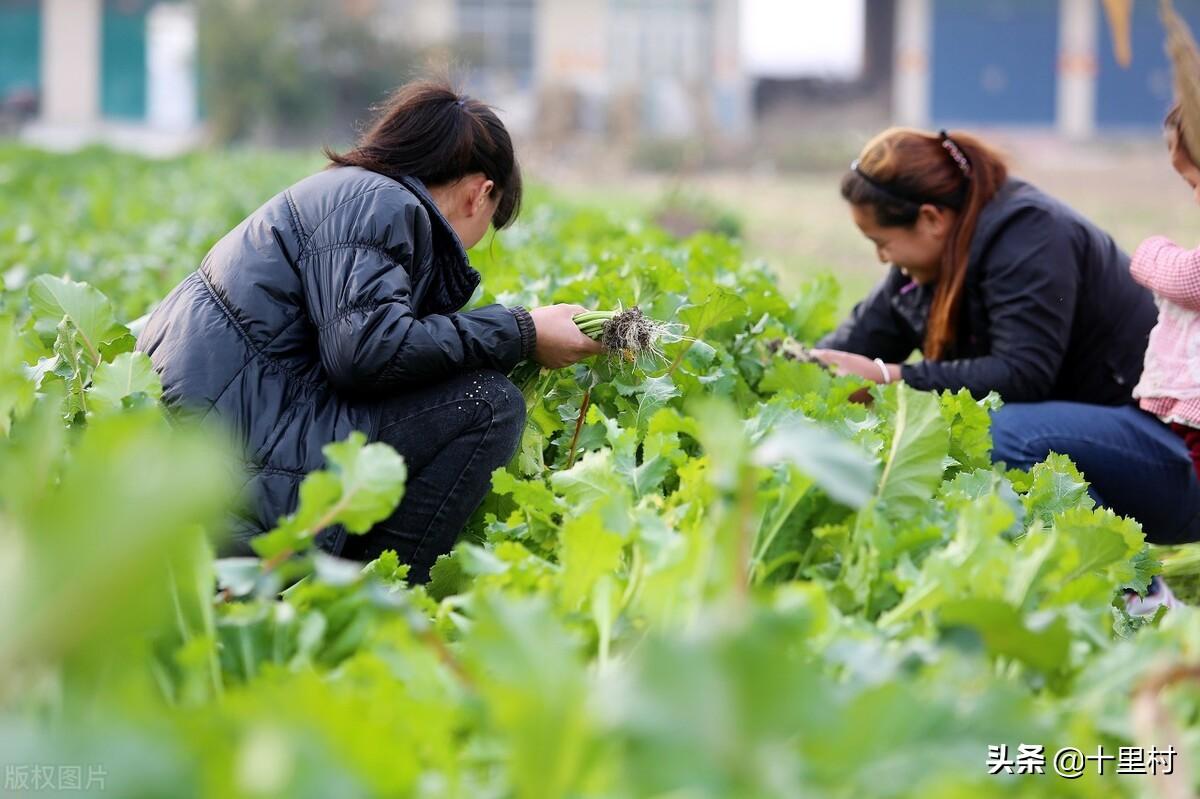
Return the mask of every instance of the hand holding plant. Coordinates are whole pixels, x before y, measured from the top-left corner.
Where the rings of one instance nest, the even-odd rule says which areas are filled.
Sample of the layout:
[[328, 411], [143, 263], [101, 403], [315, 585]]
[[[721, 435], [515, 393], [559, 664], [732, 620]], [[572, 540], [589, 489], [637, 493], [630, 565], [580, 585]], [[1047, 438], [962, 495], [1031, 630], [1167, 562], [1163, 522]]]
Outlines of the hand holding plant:
[[588, 311], [585, 307], [568, 304], [558, 304], [537, 308], [530, 312], [537, 331], [537, 342], [533, 359], [544, 367], [554, 369], [568, 366], [602, 351], [601, 345], [583, 333], [573, 321], [573, 317]]

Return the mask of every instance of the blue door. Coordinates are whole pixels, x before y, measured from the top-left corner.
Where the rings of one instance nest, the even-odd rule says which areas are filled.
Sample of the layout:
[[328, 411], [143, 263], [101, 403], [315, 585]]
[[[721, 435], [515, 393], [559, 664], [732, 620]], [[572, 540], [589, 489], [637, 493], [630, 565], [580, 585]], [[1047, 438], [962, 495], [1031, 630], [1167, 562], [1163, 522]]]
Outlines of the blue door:
[[131, 120], [143, 120], [146, 115], [147, 72], [146, 59], [146, 14], [149, 3], [145, 0], [105, 0], [102, 22], [101, 112], [106, 117]]
[[1053, 0], [934, 0], [930, 6], [933, 15], [931, 58], [931, 113], [935, 123], [949, 125], [987, 124], [1053, 126], [1056, 114], [1057, 57], [1059, 20], [1058, 3]]
[[[1158, 127], [1172, 102], [1173, 90], [1171, 69], [1164, 50], [1165, 32], [1158, 13], [1159, 3], [1138, 1], [1133, 4], [1132, 38], [1133, 62], [1129, 69], [1123, 69], [1116, 63], [1111, 44], [1111, 35], [1107, 20], [1101, 15], [1098, 50], [1099, 71], [1096, 106], [1097, 126], [1110, 129]], [[1196, 33], [1200, 33], [1200, 0], [1174, 0], [1174, 6]]]
[[16, 91], [36, 91], [40, 83], [40, 13], [38, 0], [0, 0], [0, 102]]

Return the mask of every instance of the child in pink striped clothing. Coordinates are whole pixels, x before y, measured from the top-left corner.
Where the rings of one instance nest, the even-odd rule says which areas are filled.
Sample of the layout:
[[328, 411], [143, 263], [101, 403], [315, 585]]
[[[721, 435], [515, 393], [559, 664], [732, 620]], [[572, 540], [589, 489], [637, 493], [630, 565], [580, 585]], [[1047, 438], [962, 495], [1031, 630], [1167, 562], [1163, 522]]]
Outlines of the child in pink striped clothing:
[[[1154, 292], [1159, 309], [1159, 321], [1150, 334], [1142, 377], [1133, 394], [1142, 408], [1168, 423], [1187, 443], [1200, 477], [1200, 249], [1187, 250], [1160, 236], [1154, 236], [1141, 243], [1132, 257], [1131, 270], [1134, 279]], [[1177, 104], [1166, 117], [1166, 136], [1173, 167], [1193, 190], [1196, 201], [1200, 205], [1200, 169], [1192, 159], [1182, 135], [1182, 115]]]
[[[1140, 243], [1131, 260], [1131, 272], [1134, 279], [1152, 291], [1159, 309], [1159, 320], [1150, 335], [1141, 378], [1133, 393], [1141, 408], [1166, 422], [1186, 443], [1199, 479], [1200, 475], [1200, 249], [1188, 250], [1161, 236], [1154, 236]], [[1184, 139], [1182, 113], [1177, 102], [1165, 119], [1166, 138], [1173, 168], [1191, 187], [1195, 201], [1200, 205], [1200, 169], [1192, 158]], [[1129, 597], [1126, 602], [1131, 612], [1152, 612], [1158, 604], [1176, 605], [1176, 601], [1164, 582], [1157, 578], [1146, 598]]]

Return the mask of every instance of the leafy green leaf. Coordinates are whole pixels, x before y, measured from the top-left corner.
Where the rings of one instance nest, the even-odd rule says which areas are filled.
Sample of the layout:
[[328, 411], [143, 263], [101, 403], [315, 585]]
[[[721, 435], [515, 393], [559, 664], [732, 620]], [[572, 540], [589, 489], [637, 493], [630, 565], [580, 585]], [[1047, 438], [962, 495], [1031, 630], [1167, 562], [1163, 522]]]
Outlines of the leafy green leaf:
[[402, 564], [395, 550], [388, 549], [383, 551], [378, 557], [367, 564], [362, 569], [362, 574], [376, 579], [388, 585], [399, 586], [403, 585], [410, 569], [409, 564]]
[[941, 482], [948, 450], [948, 427], [941, 414], [940, 400], [936, 394], [916, 391], [902, 383], [895, 386], [897, 405], [894, 431], [877, 491], [877, 498], [889, 509], [903, 516], [913, 516], [919, 514]]
[[568, 608], [576, 608], [590, 596], [597, 581], [603, 576], [613, 574], [620, 565], [625, 541], [621, 536], [605, 529], [603, 520], [599, 513], [593, 512], [571, 518], [563, 525], [560, 557], [564, 568], [560, 583], [563, 599]]
[[797, 420], [771, 434], [755, 450], [755, 461], [765, 464], [789, 462], [810, 478], [835, 500], [854, 508], [860, 508], [871, 499], [877, 479], [877, 468], [870, 458], [858, 448], [833, 434], [813, 424]]
[[1088, 494], [1088, 483], [1067, 456], [1052, 452], [1044, 462], [1036, 465], [1029, 471], [1030, 484], [1023, 498], [1029, 521], [1040, 520], [1046, 524], [1052, 524], [1056, 515], [1081, 505], [1090, 508], [1095, 504]]
[[990, 432], [990, 412], [1002, 406], [998, 394], [992, 393], [977, 402], [965, 388], [956, 393], [944, 392], [941, 396], [942, 416], [949, 426], [950, 434], [949, 455], [962, 470], [990, 468], [992, 443]]
[[1031, 629], [1016, 609], [1000, 600], [979, 598], [951, 601], [942, 606], [937, 613], [942, 627], [953, 626], [967, 627], [977, 632], [990, 652], [995, 655], [1016, 659], [1046, 674], [1057, 672], [1067, 665], [1070, 636], [1065, 619], [1057, 616], [1036, 629]]
[[611, 450], [606, 449], [596, 452], [586, 453], [570, 469], [554, 473], [549, 480], [555, 492], [571, 505], [581, 509], [585, 508], [614, 496], [620, 496], [627, 492], [627, 484], [620, 479], [613, 466], [613, 454]]
[[34, 401], [34, 392], [38, 382], [36, 377], [28, 374], [24, 363], [25, 349], [11, 319], [6, 317], [0, 317], [0, 437], [7, 436], [10, 431], [14, 416], [21, 416], [28, 412]]
[[634, 387], [619, 382], [615, 384], [619, 393], [625, 396], [636, 397], [636, 407], [631, 413], [621, 416], [621, 423], [636, 430], [645, 430], [652, 416], [673, 398], [681, 395], [669, 374], [658, 377], [648, 377]]
[[430, 571], [430, 580], [426, 587], [431, 597], [438, 600], [463, 592], [470, 586], [469, 576], [465, 571], [456, 551], [451, 553], [439, 556]]
[[687, 336], [702, 340], [711, 328], [726, 324], [737, 324], [749, 311], [749, 306], [738, 294], [724, 289], [716, 289], [708, 297], [698, 304], [684, 306], [677, 311], [677, 318], [687, 325]]
[[148, 356], [139, 352], [118, 354], [111, 363], [102, 363], [94, 372], [88, 398], [91, 412], [112, 412], [122, 408], [126, 400], [141, 395], [157, 400], [162, 396], [161, 382]]
[[273, 558], [306, 548], [319, 532], [338, 523], [352, 533], [364, 533], [391, 514], [403, 495], [406, 472], [403, 459], [389, 446], [380, 442], [366, 444], [366, 435], [355, 431], [346, 440], [327, 445], [323, 450], [330, 469], [309, 473], [300, 486], [298, 508], [271, 531], [253, 540], [254, 549], [262, 557]]
[[54, 346], [55, 358], [53, 371], [54, 375], [61, 379], [65, 388], [63, 416], [69, 423], [86, 414], [88, 409], [86, 387], [91, 380], [93, 366], [78, 343], [78, 336], [75, 326], [68, 317], [64, 317], [57, 327], [57, 335]]
[[110, 301], [102, 292], [85, 283], [76, 282], [68, 278], [41, 275], [29, 283], [28, 294], [35, 316], [56, 324], [64, 319], [69, 319], [79, 337], [85, 354], [94, 367], [101, 362], [100, 347], [113, 341], [128, 332], [124, 326], [117, 324]]

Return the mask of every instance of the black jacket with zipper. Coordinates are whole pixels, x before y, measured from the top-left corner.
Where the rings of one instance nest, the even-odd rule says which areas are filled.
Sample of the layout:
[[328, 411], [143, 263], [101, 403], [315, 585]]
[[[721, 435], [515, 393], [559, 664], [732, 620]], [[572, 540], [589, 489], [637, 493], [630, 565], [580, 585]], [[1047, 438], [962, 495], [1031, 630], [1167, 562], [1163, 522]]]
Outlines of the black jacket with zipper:
[[[1131, 393], [1140, 376], [1149, 334], [1158, 316], [1151, 293], [1131, 279], [1128, 257], [1107, 234], [1065, 205], [1024, 182], [1011, 178], [982, 210], [972, 241], [956, 339], [944, 359], [903, 364], [902, 377], [910, 385], [921, 390], [967, 389], [978, 398], [994, 390], [1007, 402], [1062, 400], [1105, 405], [1131, 403]], [[838, 329], [823, 339], [818, 345], [900, 364], [922, 347], [934, 286], [916, 286], [895, 267]]]
[[[246, 541], [295, 509], [299, 485], [305, 474], [325, 466], [321, 448], [358, 430], [375, 440], [382, 397], [475, 368], [490, 368], [506, 373], [534, 350], [533, 322], [525, 309], [492, 305], [461, 313], [480, 281], [456, 235], [418, 179], [396, 180], [356, 167], [338, 167], [315, 174], [275, 196], [225, 236], [151, 314], [138, 339], [138, 349], [148, 354], [162, 379], [166, 405], [177, 412], [220, 417], [244, 446], [246, 506], [234, 522], [232, 552], [247, 552]], [[339, 552], [345, 533], [335, 527], [320, 539], [325, 548]]]

